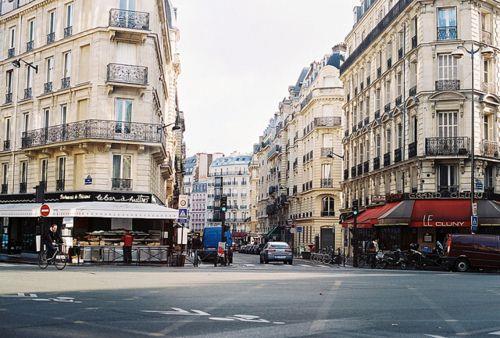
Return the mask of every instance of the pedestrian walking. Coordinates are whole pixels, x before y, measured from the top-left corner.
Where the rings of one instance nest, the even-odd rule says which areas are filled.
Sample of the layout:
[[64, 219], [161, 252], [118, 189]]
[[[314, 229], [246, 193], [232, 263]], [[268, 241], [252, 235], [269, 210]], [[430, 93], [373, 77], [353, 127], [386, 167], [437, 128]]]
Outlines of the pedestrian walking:
[[123, 244], [123, 253], [124, 263], [127, 264], [131, 264], [132, 260], [132, 246], [134, 238], [133, 237], [133, 236], [128, 229], [126, 231], [122, 238]]

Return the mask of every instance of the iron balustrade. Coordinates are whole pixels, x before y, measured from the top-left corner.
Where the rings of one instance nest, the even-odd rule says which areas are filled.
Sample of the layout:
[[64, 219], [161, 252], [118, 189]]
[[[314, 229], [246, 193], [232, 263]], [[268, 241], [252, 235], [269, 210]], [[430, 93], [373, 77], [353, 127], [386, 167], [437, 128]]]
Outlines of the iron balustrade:
[[384, 166], [389, 166], [391, 163], [391, 153], [389, 152], [384, 154], [384, 160], [383, 158], [384, 164]]
[[481, 145], [482, 153], [483, 156], [492, 157], [498, 157], [499, 155], [499, 146], [497, 142], [487, 140], [483, 140]]
[[32, 88], [25, 88], [24, 91], [24, 99], [31, 99], [32, 97]]
[[379, 119], [380, 117], [380, 110], [376, 110], [374, 114], [375, 119]]
[[413, 157], [417, 156], [417, 142], [413, 142], [408, 145], [408, 156], [409, 158], [413, 158]]
[[402, 102], [402, 97], [400, 94], [396, 99], [395, 104], [396, 102], [396, 106], [400, 106]]
[[62, 89], [66, 89], [70, 87], [71, 83], [70, 81], [70, 77], [66, 77], [61, 79], [61, 87]]
[[394, 162], [396, 163], [401, 161], [402, 159], [402, 148], [398, 148], [394, 150]]
[[384, 112], [387, 113], [391, 110], [391, 103], [387, 103], [384, 107]]
[[2, 184], [1, 187], [1, 194], [7, 194], [8, 192], [8, 184]]
[[375, 157], [373, 160], [373, 170], [377, 170], [380, 169], [380, 157]]
[[15, 48], [9, 48], [8, 51], [8, 58], [11, 58], [15, 56]]
[[437, 27], [437, 39], [440, 40], [456, 40], [457, 38], [457, 26], [443, 26], [441, 27]]
[[47, 44], [50, 44], [54, 42], [55, 40], [55, 32], [52, 32], [48, 34], [47, 37]]
[[359, 176], [363, 174], [363, 164], [358, 164], [357, 167], [357, 175]]
[[459, 186], [457, 185], [442, 185], [444, 186], [439, 185], [438, 187], [438, 191], [441, 195], [443, 197], [450, 197], [448, 196], [452, 193], [455, 193], [459, 191]]
[[344, 169], [344, 176], [343, 174], [344, 180], [347, 180], [349, 177], [349, 173], [348, 169]]
[[324, 178], [322, 179], [321, 180], [321, 188], [332, 188], [333, 186], [333, 179], [329, 178]]
[[116, 178], [112, 178], [112, 189], [115, 190], [131, 190], [132, 188], [132, 179]]
[[364, 122], [364, 124], [365, 126], [369, 124], [369, 117], [365, 117]]
[[470, 141], [468, 137], [432, 137], [430, 138], [426, 138], [426, 155], [431, 156], [440, 156], [459, 155], [464, 156], [468, 154], [470, 146]]
[[45, 94], [49, 93], [53, 91], [53, 86], [52, 82], [46, 82], [48, 83], [44, 83], [44, 92]]
[[415, 96], [417, 92], [417, 87], [416, 85], [412, 87], [409, 90], [409, 96]]
[[282, 150], [281, 146], [277, 145], [276, 145], [268, 152], [267, 156], [268, 160], [270, 159], [276, 155], [280, 154], [282, 151]]
[[34, 41], [30, 41], [26, 43], [26, 51], [29, 52], [33, 50], [34, 48]]
[[23, 132], [22, 137], [22, 148], [27, 148], [40, 146], [62, 142], [79, 140], [84, 139], [95, 139], [138, 142], [157, 143], [162, 143], [164, 139], [164, 130], [161, 124], [153, 124], [134, 122], [125, 122], [106, 120], [97, 120], [91, 119], [60, 125]]
[[3, 149], [5, 151], [10, 150], [11, 146], [11, 144], [10, 140], [4, 140], [4, 144]]
[[414, 0], [401, 0], [397, 2], [385, 16], [366, 37], [344, 62], [340, 68], [341, 74], [347, 71], [361, 55], [365, 52], [376, 39], [381, 36], [384, 32], [410, 4], [414, 2]]
[[435, 90], [438, 91], [460, 90], [460, 80], [439, 80], [435, 82]]
[[27, 191], [27, 182], [20, 182], [19, 185], [19, 193], [26, 193]]
[[107, 82], [120, 83], [131, 84], [145, 86], [148, 84], [148, 68], [143, 66], [139, 66], [122, 64], [110, 63], [107, 67]]
[[369, 161], [365, 161], [363, 164], [363, 171], [364, 173], [368, 173], [369, 171]]
[[7, 93], [6, 95], [5, 102], [6, 104], [11, 103], [12, 103], [12, 93]]
[[131, 29], [138, 30], [149, 30], [149, 20], [150, 14], [146, 12], [142, 12], [130, 10], [116, 9], [111, 9], [109, 16], [109, 26], [114, 27]]
[[72, 34], [72, 26], [67, 26], [69, 27], [65, 27], [64, 30], [64, 36], [65, 38], [71, 36]]
[[56, 181], [56, 191], [64, 191], [65, 189], [65, 180], [63, 179], [59, 179], [57, 180]]

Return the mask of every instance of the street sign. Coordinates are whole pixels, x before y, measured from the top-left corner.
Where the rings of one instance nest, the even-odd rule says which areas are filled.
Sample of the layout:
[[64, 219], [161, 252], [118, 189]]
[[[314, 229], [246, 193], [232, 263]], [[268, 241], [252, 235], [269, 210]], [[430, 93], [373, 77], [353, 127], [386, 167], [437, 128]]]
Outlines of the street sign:
[[472, 215], [475, 215], [473, 216], [477, 215], [477, 202], [473, 202], [475, 203], [472, 203]]
[[484, 185], [482, 181], [478, 179], [476, 179], [475, 182], [475, 189], [481, 191], [483, 191], [484, 187]]
[[46, 217], [49, 216], [50, 212], [50, 208], [47, 204], [43, 204], [40, 208], [40, 214], [42, 217]]
[[303, 231], [303, 227], [296, 227], [295, 230], [296, 228], [296, 233], [302, 233]]
[[188, 219], [178, 219], [178, 223], [183, 224], [184, 224], [188, 223]]
[[187, 219], [188, 217], [188, 210], [183, 208], [184, 209], [179, 209], [178, 219]]
[[475, 233], [476, 231], [477, 233], [478, 225], [478, 216], [476, 215], [472, 215], [471, 218], [471, 232]]
[[179, 209], [187, 209], [188, 207], [188, 195], [180, 195], [178, 205]]
[[93, 180], [91, 176], [89, 174], [84, 180], [84, 184], [87, 185], [91, 185]]

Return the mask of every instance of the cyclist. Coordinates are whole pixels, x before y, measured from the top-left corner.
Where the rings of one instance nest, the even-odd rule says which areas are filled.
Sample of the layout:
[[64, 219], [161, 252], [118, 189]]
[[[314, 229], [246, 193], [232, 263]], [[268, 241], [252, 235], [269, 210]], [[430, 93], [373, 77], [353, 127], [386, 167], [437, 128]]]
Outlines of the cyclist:
[[59, 244], [62, 244], [63, 242], [58, 232], [58, 228], [56, 224], [52, 224], [49, 229], [44, 238], [44, 244], [46, 245], [47, 251], [47, 260], [49, 260], [53, 259], [53, 255], [54, 255]]

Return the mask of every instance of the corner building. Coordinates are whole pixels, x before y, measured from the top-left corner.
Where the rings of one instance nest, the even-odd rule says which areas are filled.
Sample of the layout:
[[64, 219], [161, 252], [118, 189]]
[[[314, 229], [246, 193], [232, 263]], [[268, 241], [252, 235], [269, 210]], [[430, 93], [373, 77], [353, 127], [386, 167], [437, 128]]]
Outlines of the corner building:
[[[34, 204], [34, 187], [39, 185], [45, 188], [47, 203], [52, 203], [51, 222], [61, 223], [64, 216], [74, 217], [77, 210], [81, 210], [74, 223], [74, 233], [121, 228], [148, 230], [165, 217], [174, 218], [167, 212], [153, 217], [152, 205], [168, 206], [174, 200], [175, 172], [173, 158], [182, 145], [179, 139], [184, 127], [177, 104], [176, 93], [177, 79], [180, 69], [176, 45], [178, 35], [169, 1], [113, 0], [80, 0], [68, 1], [54, 0], [10, 1], [2, 0], [1, 4], [0, 27], [2, 34], [0, 54], [0, 138], [0, 167], [1, 177], [0, 214], [3, 218], [3, 250], [34, 250], [34, 235], [39, 206]], [[118, 214], [102, 201], [146, 202], [134, 209]], [[67, 201], [86, 203], [102, 202], [96, 207], [99, 212], [89, 211], [86, 204], [73, 205], [61, 203]]]
[[[346, 216], [355, 200], [361, 207], [359, 240], [368, 240], [378, 236], [383, 248], [406, 247], [413, 242], [432, 248], [436, 240], [442, 241], [447, 233], [470, 233], [471, 213], [471, 149], [475, 151], [475, 197], [478, 203], [479, 231], [483, 233], [498, 233], [497, 226], [500, 218], [499, 197], [500, 188], [499, 141], [499, 54], [483, 56], [476, 53], [474, 68], [474, 143], [471, 137], [472, 104], [471, 57], [466, 52], [462, 60], [451, 56], [461, 44], [469, 48], [472, 42], [495, 48], [499, 45], [499, 5], [492, 1], [472, 1], [364, 0], [354, 9], [355, 25], [346, 38], [348, 56], [341, 68], [341, 78], [345, 85], [346, 101], [344, 107], [345, 121], [343, 138], [345, 161], [343, 188]], [[351, 227], [352, 219], [345, 223]]]

